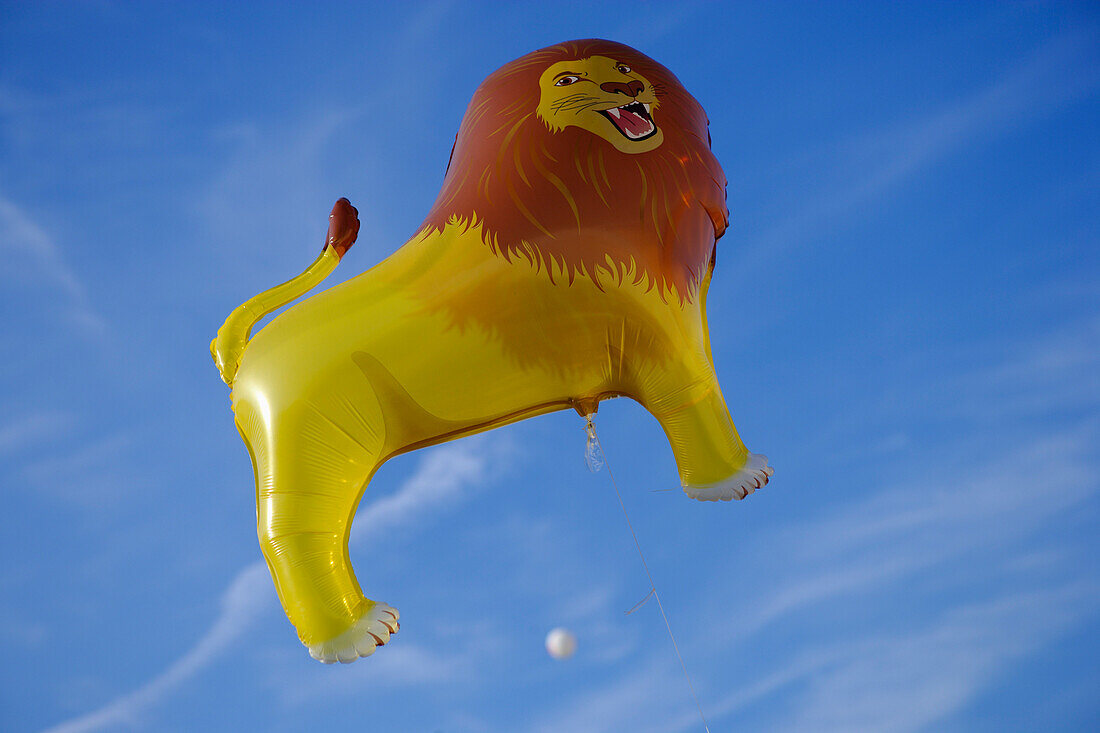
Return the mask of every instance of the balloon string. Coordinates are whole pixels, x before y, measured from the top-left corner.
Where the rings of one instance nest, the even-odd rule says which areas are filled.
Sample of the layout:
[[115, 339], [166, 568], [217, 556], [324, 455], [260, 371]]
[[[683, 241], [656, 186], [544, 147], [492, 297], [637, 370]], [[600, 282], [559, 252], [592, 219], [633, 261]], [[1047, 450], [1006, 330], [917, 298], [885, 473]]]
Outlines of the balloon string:
[[653, 596], [654, 590], [651, 588], [649, 592], [646, 596], [632, 607], [632, 608], [625, 612], [625, 615], [629, 615], [631, 614], [640, 607]]
[[607, 471], [640, 559], [651, 586], [651, 592], [656, 601], [684, 675], [706, 731], [711, 733], [693, 684], [679, 649], [670, 624], [638, 540], [632, 525], [613, 474], [612, 468], [602, 447], [591, 416], [584, 417], [587, 421], [586, 430], [590, 436], [594, 436]]

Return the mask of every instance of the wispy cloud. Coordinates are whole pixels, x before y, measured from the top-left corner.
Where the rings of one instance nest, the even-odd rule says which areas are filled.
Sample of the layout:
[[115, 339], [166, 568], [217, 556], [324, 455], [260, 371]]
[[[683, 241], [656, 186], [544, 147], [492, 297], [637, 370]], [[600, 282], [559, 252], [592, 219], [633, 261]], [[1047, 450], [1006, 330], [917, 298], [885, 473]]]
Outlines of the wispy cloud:
[[[780, 731], [919, 731], [959, 710], [1020, 659], [1032, 653], [1100, 610], [1100, 586], [1088, 583], [1073, 583], [1003, 596], [987, 601], [958, 605], [933, 618], [926, 618], [896, 634], [869, 632], [861, 638], [837, 643], [818, 643], [800, 649], [789, 660], [706, 705], [711, 721], [730, 721], [730, 716], [762, 701], [786, 695], [770, 723], [760, 729]], [[698, 726], [698, 717], [685, 712], [660, 723], [660, 731], [686, 731]]]
[[83, 298], [86, 294], [84, 288], [61, 257], [58, 247], [52, 238], [20, 208], [7, 198], [0, 195], [0, 241], [5, 257], [21, 257], [34, 263], [43, 280], [50, 282], [73, 298]]
[[376, 500], [359, 511], [353, 525], [350, 543], [361, 544], [380, 530], [396, 527], [422, 517], [426, 514], [446, 507], [461, 496], [481, 487], [493, 463], [498, 463], [505, 458], [507, 447], [504, 442], [475, 437], [460, 443], [435, 450], [424, 457], [416, 471], [396, 493]]
[[[676, 670], [651, 659], [606, 685], [590, 688], [546, 712], [541, 717], [524, 728], [532, 733], [555, 733], [561, 731], [585, 731], [589, 733], [609, 733], [627, 730], [649, 733], [668, 732], [669, 728], [663, 727], [681, 705], [669, 703], [674, 699], [667, 691], [682, 687], [685, 699], [690, 700], [686, 684], [682, 678], [675, 675]], [[693, 718], [694, 725], [700, 726], [698, 715]]]
[[361, 695], [364, 690], [380, 691], [406, 687], [434, 686], [444, 684], [451, 688], [459, 684], [476, 685], [479, 678], [478, 663], [486, 650], [474, 633], [469, 632], [454, 641], [459, 642], [442, 649], [406, 642], [387, 646], [383, 653], [377, 653], [366, 663], [357, 663], [342, 669], [337, 677], [314, 667], [303, 668], [299, 665], [273, 665], [270, 683], [281, 703], [287, 706], [313, 705], [319, 700], [328, 700]]
[[[208, 231], [207, 240], [217, 252], [225, 253], [223, 267], [234, 268], [247, 264], [247, 273], [261, 283], [287, 275], [275, 255], [285, 245], [299, 262], [303, 247], [320, 247], [327, 228], [327, 213], [338, 196], [349, 195], [358, 209], [364, 239], [369, 231], [377, 238], [388, 214], [369, 199], [357, 200], [346, 179], [342, 183], [333, 171], [332, 159], [348, 157], [349, 152], [334, 149], [342, 133], [372, 115], [392, 104], [408, 105], [410, 89], [423, 88], [425, 77], [441, 72], [438, 64], [425, 64], [422, 49], [436, 46], [435, 36], [445, 32], [446, 24], [460, 4], [450, 0], [439, 0], [419, 5], [400, 26], [390, 29], [385, 46], [373, 50], [384, 62], [388, 73], [372, 76], [358, 98], [346, 94], [336, 99], [318, 99], [292, 114], [280, 114], [276, 125], [250, 118], [224, 121], [211, 135], [226, 147], [225, 164], [196, 197], [193, 206]], [[388, 189], [393, 185], [385, 179], [378, 180], [369, 168], [356, 174], [355, 188]], [[354, 141], [354, 156], [378, 147], [372, 140], [363, 141], [361, 134]], [[375, 119], [367, 129], [377, 136], [380, 123]], [[272, 270], [264, 272], [263, 266], [273, 260]]]
[[[1086, 419], [1068, 427], [1020, 432], [1019, 426], [970, 437], [951, 457], [931, 451], [916, 465], [900, 464], [882, 489], [823, 518], [793, 525], [769, 539], [774, 550], [760, 560], [764, 581], [752, 602], [739, 608], [737, 626], [729, 626], [720, 643], [730, 649], [745, 648], [764, 628], [812, 616], [820, 621], [835, 620], [834, 636], [845, 641], [811, 645], [770, 670], [751, 668], [759, 678], [714, 703], [709, 709], [719, 720], [784, 687], [786, 716], [773, 727], [780, 730], [917, 730], [960, 709], [1020, 660], [1100, 611], [1100, 576], [1081, 563], [1082, 548], [1072, 540], [1072, 517], [1094, 504], [1100, 492], [1100, 471], [1095, 452], [1097, 424]], [[1049, 338], [1028, 345], [972, 382], [1001, 385], [967, 405], [979, 413], [1004, 399], [1003, 391], [1024, 391], [1040, 405], [1061, 392], [1063, 380], [1090, 359], [1077, 348], [1079, 328], [1053, 339], [1073, 346], [1051, 351]], [[846, 622], [840, 609], [895, 602], [920, 585], [947, 597], [936, 617], [918, 616], [903, 635]], [[1011, 595], [982, 596], [990, 577], [1000, 577], [1015, 590]], [[844, 495], [835, 477], [823, 477], [821, 490]], [[719, 598], [745, 590], [715, 586]]]
[[902, 634], [871, 635], [859, 641], [811, 651], [806, 656], [814, 661], [808, 670], [802, 662], [795, 662], [791, 683], [800, 671], [806, 687], [775, 729], [795, 731], [918, 731], [957, 711], [1019, 659], [1031, 654], [1100, 608], [1100, 589], [1096, 585], [1072, 584], [1048, 590], [1019, 593], [952, 609], [931, 623], [908, 629]]
[[[685, 651], [702, 690], [731, 686], [725, 694], [704, 693], [703, 709], [715, 729], [730, 727], [745, 710], [766, 699], [783, 699], [782, 714], [758, 730], [918, 730], [959, 710], [1018, 662], [1100, 611], [1100, 578], [1059, 580], [1076, 561], [1059, 553], [1041, 553], [1042, 573], [1026, 573], [1035, 548], [1024, 540], [1048, 528], [1100, 489], [1100, 474], [1086, 457], [1094, 436], [1075, 433], [1057, 436], [976, 468], [940, 487], [917, 483], [889, 488], [823, 522], [797, 526], [769, 541], [777, 548], [794, 548], [792, 557], [765, 570], [766, 582], [728, 587], [724, 571], [707, 584], [707, 595], [723, 607], [721, 618], [697, 618], [691, 626], [708, 629], [705, 648], [695, 645]], [[950, 568], [956, 583], [972, 567], [974, 587], [992, 567], [982, 557], [995, 555], [1004, 572], [1017, 573], [1014, 594], [978, 600], [961, 596], [934, 617], [920, 617], [902, 633], [840, 624], [825, 643], [817, 636], [793, 652], [758, 656], [743, 651], [766, 627], [809, 613], [826, 620], [857, 598], [882, 598], [934, 568]], [[623, 676], [568, 700], [526, 728], [536, 733], [554, 730], [689, 731], [701, 724], [671, 657], [657, 646]], [[679, 686], [685, 691], [680, 700], [668, 693]], [[776, 568], [801, 568], [793, 577]], [[737, 673], [729, 676], [730, 658]]]
[[1054, 435], [1023, 444], [1010, 444], [1005, 455], [987, 459], [976, 467], [945, 470], [943, 477], [931, 475], [878, 491], [869, 498], [826, 519], [791, 527], [773, 539], [805, 574], [800, 577], [777, 579], [776, 588], [739, 613], [738, 624], [727, 634], [727, 640], [745, 639], [786, 615], [817, 607], [828, 600], [895, 583], [922, 570], [961, 559], [971, 553], [1006, 550], [1100, 492], [1100, 473], [1088, 454], [1096, 441], [1093, 430], [1086, 429]]
[[[836, 496], [835, 509], [767, 533], [767, 548], [745, 549], [734, 572], [721, 562], [707, 583], [702, 610], [690, 615], [686, 627], [708, 630], [682, 648], [700, 692], [705, 713], [717, 729], [752, 720], [756, 730], [917, 730], [958, 712], [1022, 660], [1100, 613], [1100, 576], [1089, 563], [1072, 519], [1095, 506], [1100, 493], [1100, 468], [1095, 450], [1099, 425], [1087, 418], [1036, 429], [1031, 412], [1013, 412], [1018, 420], [993, 432], [972, 435], [949, 453], [917, 443], [907, 444], [900, 457], [874, 452], [865, 458], [881, 464], [879, 489], [852, 491], [843, 476], [822, 476], [814, 492]], [[640, 668], [565, 702], [564, 709], [532, 724], [531, 731], [566, 729], [582, 720], [584, 730], [691, 730], [700, 723], [685, 690], [681, 705], [653, 702], [679, 684], [674, 661], [655, 647]], [[1021, 345], [968, 383], [994, 385], [967, 404], [977, 414], [1017, 392], [1039, 405], [1062, 393], [1090, 369], [1095, 358], [1084, 345], [1095, 330], [1091, 322]], [[937, 596], [930, 613], [913, 613], [902, 634], [895, 627], [908, 613], [897, 609], [882, 616], [892, 624], [848, 619], [853, 608], [893, 607], [909, 598], [923, 605], [922, 593]], [[809, 625], [829, 624], [829, 634], [812, 634], [798, 646], [777, 648], [768, 640]], [[761, 720], [759, 703], [783, 701]]]
[[42, 411], [20, 417], [0, 426], [0, 457], [17, 453], [23, 449], [52, 440], [70, 429], [75, 421], [72, 415], [66, 413], [50, 411]]
[[17, 474], [19, 480], [39, 493], [86, 506], [108, 507], [113, 503], [109, 500], [123, 496], [139, 487], [142, 479], [133, 471], [134, 461], [123, 460], [133, 445], [132, 437], [125, 434], [110, 434], [66, 450], [54, 447], [48, 455], [35, 457], [23, 464]]
[[[225, 254], [227, 263], [247, 262], [251, 269], [286, 242], [298, 252], [303, 245], [316, 241], [318, 249], [323, 241], [331, 195], [326, 195], [322, 167], [325, 149], [339, 130], [358, 114], [351, 109], [329, 108], [309, 112], [300, 119], [273, 127], [244, 122], [225, 125], [215, 133], [230, 149], [226, 164], [197, 200], [196, 208], [209, 230], [209, 244]], [[320, 218], [306, 215], [312, 211], [321, 211]]]
[[679, 2], [658, 8], [653, 8], [651, 12], [644, 15], [624, 14], [624, 22], [608, 37], [637, 46], [643, 50], [645, 45], [652, 44], [666, 37], [689, 22], [706, 6], [696, 2]]
[[1055, 412], [1093, 412], [1100, 403], [1100, 317], [1091, 316], [1084, 320], [1069, 324], [1038, 337], [1035, 341], [1020, 348], [999, 366], [960, 377], [957, 387], [959, 399], [954, 409], [961, 413], [978, 411], [995, 417], [1049, 415]]
[[625, 614], [635, 602], [642, 600], [648, 588], [643, 584], [634, 585], [625, 600], [622, 585], [618, 579], [608, 575], [605, 567], [593, 562], [573, 528], [551, 518], [514, 513], [500, 522], [470, 533], [474, 541], [488, 546], [509, 548], [506, 567], [510, 570], [500, 581], [507, 584], [508, 594], [533, 599], [538, 610], [531, 623], [548, 631], [558, 625], [582, 631], [585, 663], [606, 664], [621, 660], [637, 649], [640, 643], [640, 633], [635, 624], [624, 624]]
[[[84, 733], [133, 723], [141, 715], [171, 694], [183, 683], [207, 667], [241, 638], [261, 614], [275, 607], [275, 597], [266, 565], [257, 561], [240, 571], [222, 595], [220, 613], [215, 622], [196, 644], [162, 673], [133, 692], [121, 696], [98, 710], [54, 726], [46, 733]], [[357, 520], [357, 526], [369, 524], [372, 535], [409, 522], [426, 511], [437, 510], [487, 480], [498, 467], [491, 462], [500, 459], [501, 453], [485, 449], [485, 441], [469, 440], [430, 450], [414, 473], [392, 496], [378, 500], [364, 508]], [[448, 675], [456, 661], [432, 657], [422, 650], [413, 647], [393, 655], [397, 648], [386, 650], [386, 654], [397, 658], [387, 663], [391, 672], [408, 682], [422, 681], [425, 675]]]
[[6, 264], [4, 270], [10, 278], [17, 274], [21, 281], [31, 280], [40, 285], [63, 294], [68, 304], [67, 316], [80, 332], [92, 336], [100, 336], [106, 332], [106, 323], [90, 305], [85, 288], [64, 258], [54, 238], [23, 209], [0, 193], [0, 253], [4, 256]]
[[222, 595], [220, 616], [199, 642], [162, 673], [135, 691], [120, 697], [96, 711], [49, 728], [47, 733], [81, 733], [136, 723], [144, 712], [156, 704], [205, 667], [241, 637], [255, 617], [270, 604], [270, 580], [264, 563], [258, 561], [241, 571]]
[[[897, 584], [921, 572], [949, 564], [968, 564], [978, 555], [1003, 552], [1005, 561], [1026, 552], [1027, 541], [1096, 497], [1100, 489], [1100, 470], [1094, 454], [1098, 425], [1086, 419], [1073, 427], [1031, 429], [1010, 438], [1011, 432], [973, 435], [952, 454], [929, 452], [920, 469], [899, 466], [898, 478], [854, 504], [849, 500], [830, 515], [790, 526], [772, 539], [785, 567], [802, 568], [802, 575], [772, 578], [771, 588], [739, 613], [736, 627], [727, 627], [727, 640], [744, 640], [787, 616], [820, 608], [831, 600]], [[1080, 397], [1078, 404], [1089, 404], [1097, 383], [1089, 368], [1095, 360], [1095, 323], [1089, 322], [1022, 344], [1007, 358], [965, 378], [949, 401], [951, 408], [973, 417], [1000, 413], [1006, 402], [1023, 401], [1035, 408], [1031, 411], [1014, 410], [1012, 414], [1028, 416], [1042, 407], [1047, 412], [1072, 400], [1062, 398], [1067, 389]], [[844, 492], [836, 477], [822, 477], [821, 491]], [[908, 454], [920, 451], [921, 445], [909, 445]], [[880, 462], [887, 459], [877, 454], [868, 458]]]
[[1089, 34], [1069, 34], [1046, 44], [998, 80], [970, 96], [916, 120], [839, 143], [821, 167], [836, 172], [835, 179], [815, 197], [811, 196], [802, 207], [785, 215], [782, 222], [756, 236], [739, 256], [741, 272], [754, 273], [753, 263], [780, 254], [842, 216], [857, 212], [863, 205], [908, 180], [931, 165], [974, 144], [985, 144], [1009, 131], [1029, 123], [1096, 92], [1100, 85], [1100, 68], [1094, 53], [1095, 39]]

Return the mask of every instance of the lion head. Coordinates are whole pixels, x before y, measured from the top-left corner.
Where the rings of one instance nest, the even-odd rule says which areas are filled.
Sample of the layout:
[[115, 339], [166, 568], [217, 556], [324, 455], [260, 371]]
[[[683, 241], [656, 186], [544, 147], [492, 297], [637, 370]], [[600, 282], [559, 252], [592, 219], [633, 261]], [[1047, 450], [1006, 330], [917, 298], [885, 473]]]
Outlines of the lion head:
[[488, 247], [504, 258], [521, 257], [572, 282], [577, 273], [591, 278], [600, 286], [601, 278], [631, 279], [690, 302], [712, 260], [715, 240], [723, 235], [729, 218], [725, 203], [725, 176], [710, 149], [708, 121], [701, 107], [669, 70], [628, 46], [604, 40], [579, 40], [539, 50], [511, 62], [488, 77], [477, 90], [462, 121], [441, 192], [423, 224], [422, 233], [441, 231], [448, 224], [481, 225]]

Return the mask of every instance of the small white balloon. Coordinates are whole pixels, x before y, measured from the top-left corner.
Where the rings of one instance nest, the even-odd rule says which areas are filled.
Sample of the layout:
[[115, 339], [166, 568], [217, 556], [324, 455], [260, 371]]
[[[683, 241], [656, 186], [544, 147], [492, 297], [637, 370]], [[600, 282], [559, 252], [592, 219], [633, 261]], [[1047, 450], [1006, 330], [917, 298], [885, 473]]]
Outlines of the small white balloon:
[[554, 659], [562, 660], [571, 657], [575, 652], [577, 643], [576, 638], [573, 633], [566, 629], [558, 627], [550, 631], [546, 638], [545, 645], [548, 652]]

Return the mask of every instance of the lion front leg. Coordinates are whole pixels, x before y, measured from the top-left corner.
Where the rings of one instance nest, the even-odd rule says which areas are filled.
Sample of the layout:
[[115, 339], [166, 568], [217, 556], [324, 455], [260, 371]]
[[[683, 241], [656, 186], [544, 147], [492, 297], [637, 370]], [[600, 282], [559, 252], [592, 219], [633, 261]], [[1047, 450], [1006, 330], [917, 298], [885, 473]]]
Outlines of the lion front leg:
[[682, 485], [686, 494], [692, 498], [703, 501], [742, 499], [767, 483], [774, 472], [765, 456], [748, 452], [733, 423], [711, 362], [700, 354], [698, 359], [660, 370], [661, 378], [641, 390], [643, 397], [640, 401], [660, 423], [666, 434], [676, 460]]

